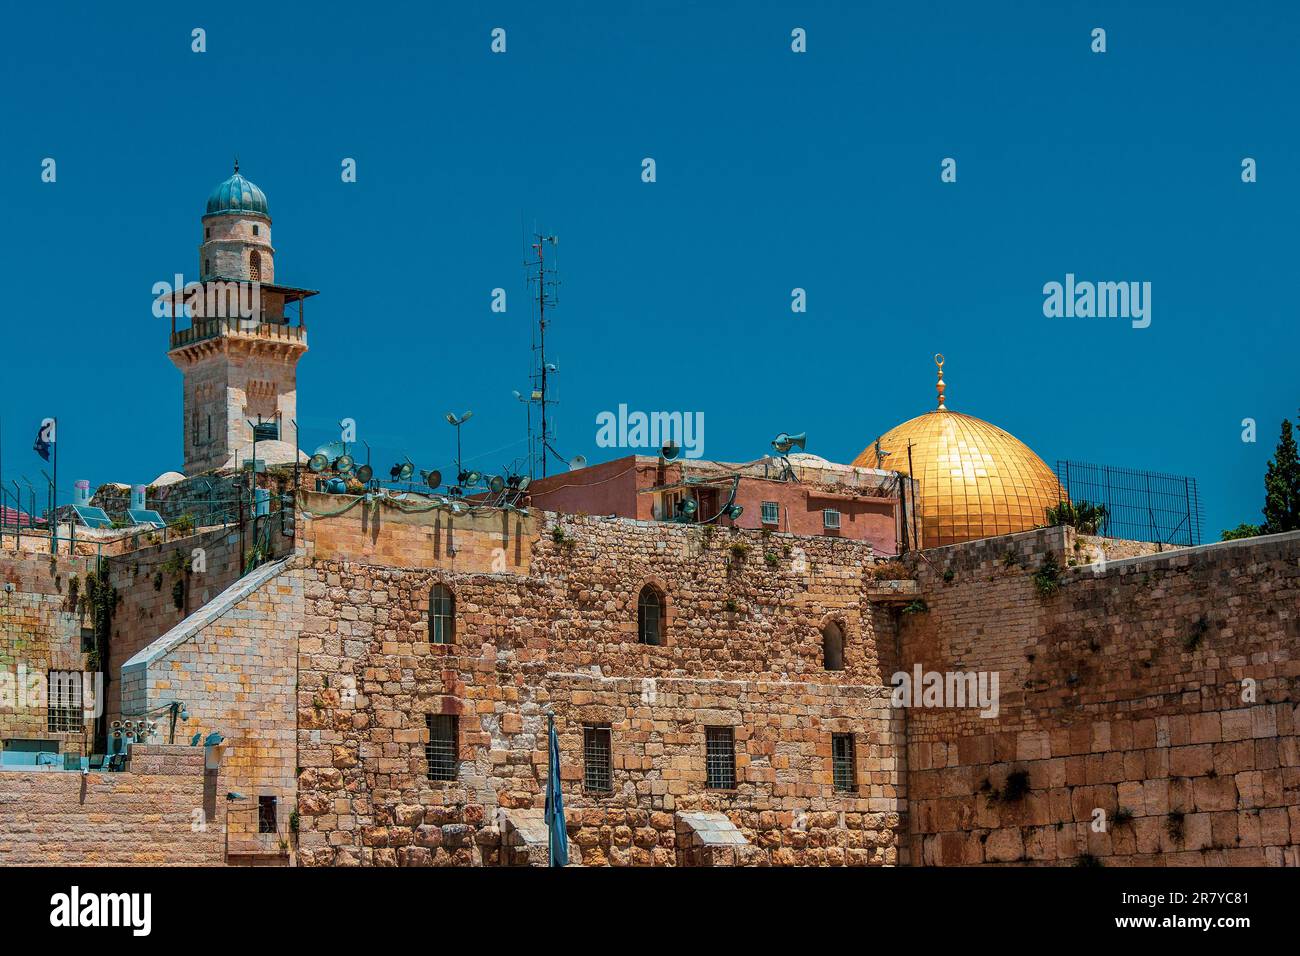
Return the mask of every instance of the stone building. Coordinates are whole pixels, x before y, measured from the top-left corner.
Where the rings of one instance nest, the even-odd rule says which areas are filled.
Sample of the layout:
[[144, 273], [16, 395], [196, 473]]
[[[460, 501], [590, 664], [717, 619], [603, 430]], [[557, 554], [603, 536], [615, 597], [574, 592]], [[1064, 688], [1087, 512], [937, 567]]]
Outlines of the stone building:
[[[271, 242], [271, 220], [265, 194], [240, 174], [236, 163], [234, 174], [211, 192], [202, 221], [203, 240], [199, 248], [199, 281], [172, 291], [164, 303], [172, 321], [168, 358], [183, 372], [184, 473], [191, 475], [232, 466], [253, 456], [252, 420], [276, 423], [275, 435], [257, 443], [257, 457], [269, 462], [293, 461], [297, 449], [282, 439], [296, 417], [296, 364], [308, 347], [302, 303], [316, 291], [275, 283], [275, 250]], [[178, 315], [183, 324], [188, 304], [189, 326], [177, 328]], [[297, 324], [286, 309], [298, 305]]]

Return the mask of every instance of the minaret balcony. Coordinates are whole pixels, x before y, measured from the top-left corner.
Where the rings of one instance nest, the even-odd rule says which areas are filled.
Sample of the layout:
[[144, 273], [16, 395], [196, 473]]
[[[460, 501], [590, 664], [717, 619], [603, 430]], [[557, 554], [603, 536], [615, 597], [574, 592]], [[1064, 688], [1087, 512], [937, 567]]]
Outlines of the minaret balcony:
[[282, 318], [267, 318], [263, 319], [231, 317], [217, 318], [194, 318], [190, 327], [173, 331], [170, 337], [170, 351], [213, 339], [226, 337], [276, 341], [287, 344], [298, 343], [306, 347], [306, 328], [300, 324], [292, 325]]

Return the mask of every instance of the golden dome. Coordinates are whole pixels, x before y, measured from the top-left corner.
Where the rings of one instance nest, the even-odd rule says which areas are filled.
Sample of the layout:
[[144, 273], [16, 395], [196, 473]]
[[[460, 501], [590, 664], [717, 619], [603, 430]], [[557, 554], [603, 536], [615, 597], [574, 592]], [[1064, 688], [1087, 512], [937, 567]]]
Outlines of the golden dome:
[[1046, 524], [1045, 509], [1056, 506], [1065, 496], [1054, 473], [1031, 449], [1007, 432], [983, 420], [947, 410], [944, 404], [941, 355], [939, 355], [939, 409], [904, 422], [879, 437], [856, 458], [853, 465], [887, 469], [909, 474], [908, 448], [911, 444], [911, 466], [919, 483], [918, 496], [922, 546], [933, 547], [1026, 530]]

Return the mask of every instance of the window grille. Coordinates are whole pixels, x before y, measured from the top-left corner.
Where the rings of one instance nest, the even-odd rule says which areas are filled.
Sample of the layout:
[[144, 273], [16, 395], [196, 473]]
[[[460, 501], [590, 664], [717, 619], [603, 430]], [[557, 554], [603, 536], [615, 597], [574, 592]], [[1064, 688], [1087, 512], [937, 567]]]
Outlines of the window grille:
[[834, 789], [838, 792], [857, 792], [855, 749], [854, 738], [852, 734], [832, 734], [832, 764]]
[[609, 726], [584, 726], [584, 788], [590, 792], [612, 792], [612, 754], [611, 731]]
[[761, 523], [774, 525], [779, 523], [779, 505], [777, 502], [763, 501], [761, 505]]
[[442, 781], [456, 780], [458, 767], [458, 718], [453, 715], [426, 714], [426, 721], [429, 739], [425, 746], [428, 779]]
[[706, 727], [706, 787], [710, 789], [734, 789], [736, 784], [736, 767], [734, 741], [734, 730], [730, 727]]
[[83, 729], [84, 721], [83, 698], [83, 681], [81, 672], [49, 670], [47, 674], [47, 733], [80, 733]]

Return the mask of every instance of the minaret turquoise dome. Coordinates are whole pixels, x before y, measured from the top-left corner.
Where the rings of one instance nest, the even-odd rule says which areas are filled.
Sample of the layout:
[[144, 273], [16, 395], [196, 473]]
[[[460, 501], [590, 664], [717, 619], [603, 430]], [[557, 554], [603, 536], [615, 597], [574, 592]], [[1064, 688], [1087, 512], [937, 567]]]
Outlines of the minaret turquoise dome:
[[206, 208], [206, 215], [231, 214], [254, 214], [269, 217], [268, 203], [265, 195], [261, 189], [241, 175], [236, 161], [234, 174], [216, 187], [208, 197]]

